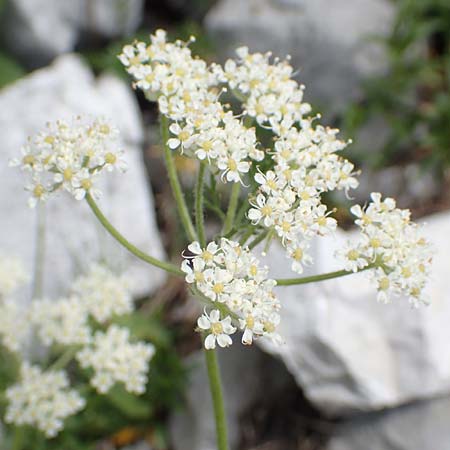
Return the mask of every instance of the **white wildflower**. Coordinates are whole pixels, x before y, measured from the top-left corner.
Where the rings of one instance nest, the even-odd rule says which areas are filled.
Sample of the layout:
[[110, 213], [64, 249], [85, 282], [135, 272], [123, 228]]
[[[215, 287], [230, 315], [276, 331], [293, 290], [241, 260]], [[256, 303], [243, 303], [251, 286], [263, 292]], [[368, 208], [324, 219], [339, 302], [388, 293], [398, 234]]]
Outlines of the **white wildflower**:
[[124, 275], [117, 275], [113, 273], [106, 267], [98, 264], [93, 264], [89, 269], [87, 274], [77, 279], [74, 283], [72, 288], [74, 293], [79, 299], [86, 311], [94, 317], [97, 322], [103, 323], [115, 315], [121, 315], [129, 313], [133, 310], [133, 302], [130, 290], [130, 280]]
[[198, 318], [197, 324], [200, 329], [207, 334], [204, 344], [206, 349], [214, 349], [216, 346], [216, 342], [221, 347], [227, 347], [232, 344], [232, 340], [229, 335], [234, 333], [237, 329], [231, 325], [231, 317], [228, 316], [221, 320], [219, 310], [212, 310], [209, 315], [205, 312], [202, 316]]
[[23, 284], [28, 278], [23, 266], [19, 259], [13, 257], [0, 254], [0, 297], [6, 297], [12, 292], [19, 286]]
[[76, 357], [82, 367], [87, 368], [93, 368], [94, 374], [90, 381], [99, 393], [104, 394], [117, 382], [123, 383], [127, 391], [132, 393], [141, 394], [145, 391], [145, 387], [147, 380], [148, 364], [155, 351], [153, 345], [142, 342], [131, 343], [128, 329], [119, 327], [115, 325], [111, 325], [106, 332], [99, 331], [95, 333], [91, 344], [86, 346], [77, 353]]
[[228, 335], [234, 333], [233, 320], [238, 328], [244, 332], [243, 342], [249, 345], [254, 338], [264, 336], [277, 340], [276, 327], [279, 322], [279, 313], [280, 305], [273, 292], [275, 281], [267, 278], [268, 267], [261, 266], [256, 258], [247, 249], [242, 247], [236, 242], [222, 238], [219, 245], [212, 242], [203, 250], [196, 241], [188, 246], [189, 250], [194, 253], [194, 257], [186, 257], [182, 264], [182, 269], [186, 274], [186, 282], [195, 284], [201, 293], [211, 301], [222, 305], [221, 312], [213, 306], [211, 313], [205, 312], [198, 320], [199, 329], [209, 332], [205, 346], [212, 349], [216, 342], [221, 346], [231, 345], [231, 339]]
[[85, 405], [84, 399], [74, 390], [69, 389], [69, 381], [64, 371], [50, 371], [44, 372], [38, 367], [23, 363], [21, 368], [20, 381], [6, 390], [6, 396], [8, 404], [4, 421], [20, 426], [25, 425], [35, 426], [49, 438], [54, 437], [64, 427], [64, 419], [80, 411]]
[[78, 117], [70, 124], [61, 120], [54, 123], [49, 123], [47, 129], [29, 140], [28, 144], [22, 148], [22, 157], [11, 161], [11, 165], [18, 166], [30, 175], [30, 181], [26, 188], [31, 194], [29, 204], [33, 207], [40, 201], [44, 201], [55, 192], [62, 190], [67, 191], [80, 201], [88, 192], [95, 197], [99, 196], [100, 192], [96, 187], [95, 181], [96, 175], [104, 170], [109, 171], [116, 169], [123, 171], [126, 167], [121, 150], [117, 148], [117, 141], [118, 131], [104, 120], [97, 119], [89, 123]]
[[405, 294], [414, 305], [427, 302], [423, 292], [429, 273], [431, 261], [431, 248], [427, 241], [419, 235], [419, 227], [411, 221], [409, 211], [396, 208], [396, 202], [391, 198], [382, 199], [380, 193], [371, 193], [371, 201], [365, 209], [356, 204], [351, 210], [356, 217], [355, 223], [359, 226], [361, 233], [360, 239], [355, 242], [349, 242], [345, 250], [338, 253], [344, 260], [346, 269], [356, 271], [370, 264], [377, 266], [376, 270], [372, 271], [371, 276], [378, 289], [378, 299], [386, 303], [394, 295]]

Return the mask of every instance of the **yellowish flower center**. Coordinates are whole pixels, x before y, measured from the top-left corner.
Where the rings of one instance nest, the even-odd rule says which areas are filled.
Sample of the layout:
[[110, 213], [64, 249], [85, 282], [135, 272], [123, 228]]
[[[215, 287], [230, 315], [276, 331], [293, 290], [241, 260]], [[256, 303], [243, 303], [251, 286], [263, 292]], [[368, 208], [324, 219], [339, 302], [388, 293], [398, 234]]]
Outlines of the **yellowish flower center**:
[[266, 332], [271, 333], [275, 331], [275, 325], [271, 322], [268, 321], [264, 322], [264, 327]]
[[117, 156], [112, 153], [108, 152], [105, 156], [105, 162], [108, 164], [115, 164], [117, 160]]
[[38, 184], [34, 187], [33, 192], [34, 197], [38, 198], [42, 197], [45, 192], [45, 191], [44, 187], [40, 184]]
[[64, 168], [63, 174], [64, 180], [69, 181], [73, 178], [73, 173], [72, 169], [68, 168], [66, 168], [65, 170]]
[[382, 290], [387, 290], [389, 288], [390, 284], [389, 278], [385, 277], [381, 279], [379, 283], [379, 289]]
[[228, 167], [230, 171], [236, 171], [238, 166], [237, 165], [236, 161], [230, 158], [229, 157], [228, 163]]
[[220, 322], [216, 322], [211, 324], [211, 330], [214, 335], [218, 335], [223, 333], [223, 327], [221, 323]]
[[86, 191], [88, 191], [92, 186], [92, 181], [89, 179], [83, 179], [80, 184], [81, 184], [81, 187]]
[[224, 287], [223, 283], [216, 283], [213, 287], [213, 292], [216, 294], [220, 294], [224, 291]]

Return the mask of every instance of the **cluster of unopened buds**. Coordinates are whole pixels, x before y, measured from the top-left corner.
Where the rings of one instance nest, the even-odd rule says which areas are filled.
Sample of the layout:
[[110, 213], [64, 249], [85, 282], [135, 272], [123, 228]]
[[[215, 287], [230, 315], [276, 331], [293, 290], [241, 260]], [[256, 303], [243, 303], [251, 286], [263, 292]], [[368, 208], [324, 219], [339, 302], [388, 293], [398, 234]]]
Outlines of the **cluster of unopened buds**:
[[111, 323], [115, 317], [132, 312], [134, 307], [129, 288], [131, 283], [127, 277], [114, 274], [102, 265], [93, 265], [88, 273], [76, 280], [68, 297], [57, 300], [34, 300], [29, 309], [20, 306], [6, 295], [26, 279], [24, 273], [17, 261], [3, 256], [0, 260], [1, 275], [0, 286], [0, 342], [21, 361], [20, 377], [16, 384], [7, 389], [6, 396], [9, 402], [5, 418], [6, 422], [18, 425], [32, 425], [43, 431], [47, 437], [53, 437], [62, 429], [64, 419], [83, 408], [86, 402], [75, 389], [70, 389], [69, 380], [64, 370], [51, 367], [43, 371], [39, 366], [28, 363], [25, 358], [27, 342], [34, 332], [48, 349], [53, 345], [66, 348], [66, 354], [75, 358], [83, 368], [92, 370], [91, 385], [101, 394], [105, 394], [117, 383], [122, 383], [127, 391], [138, 395], [145, 391], [149, 362], [154, 353], [153, 344], [133, 341], [128, 329]]

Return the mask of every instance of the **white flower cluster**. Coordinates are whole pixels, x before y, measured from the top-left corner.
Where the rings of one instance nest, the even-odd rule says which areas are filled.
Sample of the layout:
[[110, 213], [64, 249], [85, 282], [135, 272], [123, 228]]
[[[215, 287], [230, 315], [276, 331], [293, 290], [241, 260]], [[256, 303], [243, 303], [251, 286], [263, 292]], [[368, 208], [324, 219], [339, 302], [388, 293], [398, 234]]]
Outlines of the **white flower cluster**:
[[271, 52], [264, 54], [258, 53], [250, 54], [248, 47], [241, 47], [236, 50], [238, 60], [228, 59], [223, 68], [215, 63], [213, 70], [221, 82], [228, 84], [236, 97], [242, 100], [246, 114], [256, 119], [258, 124], [268, 126], [273, 129], [279, 129], [281, 123], [285, 124], [298, 122], [311, 111], [311, 106], [303, 101], [303, 93], [304, 87], [292, 79], [294, 72], [288, 61], [281, 61], [277, 59], [271, 64]]
[[122, 382], [128, 391], [133, 393], [140, 394], [144, 392], [147, 379], [148, 364], [154, 353], [154, 348], [151, 344], [147, 344], [142, 342], [135, 343], [131, 343], [128, 329], [119, 327], [115, 325], [111, 325], [106, 332], [96, 332], [91, 344], [83, 348], [76, 356], [82, 367], [87, 368], [93, 368], [95, 373], [90, 382], [96, 388], [99, 393], [105, 393], [117, 382]]
[[[93, 333], [92, 327], [105, 324], [115, 316], [132, 312], [134, 307], [129, 290], [130, 282], [125, 276], [118, 276], [101, 265], [93, 264], [87, 275], [80, 277], [73, 285], [71, 295], [67, 298], [56, 301], [42, 300], [35, 300], [27, 312], [14, 303], [0, 298], [0, 337], [4, 345], [13, 352], [19, 352], [26, 337], [33, 327], [45, 345], [75, 346], [76, 358], [83, 368], [93, 367], [95, 373], [90, 382], [101, 394], [105, 393], [117, 382], [123, 383], [129, 392], [140, 394], [145, 391], [149, 362], [155, 350], [153, 345], [141, 342], [131, 343], [128, 329], [112, 324], [107, 327], [105, 332], [99, 331]], [[53, 437], [63, 426], [64, 418], [75, 413], [84, 406], [84, 400], [74, 391], [68, 389], [69, 383], [65, 373], [52, 371], [43, 372], [37, 367], [23, 363], [21, 371], [21, 381], [7, 390], [7, 397], [9, 402], [6, 418], [8, 423], [33, 425], [45, 432], [48, 437]]]
[[217, 65], [213, 67], [221, 81], [228, 83], [232, 91], [242, 100], [245, 114], [255, 119], [259, 125], [272, 131], [275, 136], [274, 151], [271, 155], [275, 167], [265, 173], [256, 173], [255, 180], [260, 186], [254, 198], [250, 200], [252, 207], [247, 215], [252, 222], [274, 230], [281, 240], [292, 260], [292, 269], [298, 273], [302, 273], [304, 265], [312, 261], [307, 252], [309, 246], [308, 242], [314, 235], [324, 235], [336, 229], [336, 223], [321, 200], [322, 193], [338, 189], [347, 191], [357, 187], [358, 183], [355, 177], [353, 164], [336, 154], [348, 144], [335, 138], [339, 130], [324, 127], [320, 125], [314, 126], [314, 119], [303, 117], [312, 110], [310, 105], [303, 102], [303, 87], [292, 79], [293, 70], [288, 61], [270, 60], [272, 54], [250, 53], [247, 47], [237, 49], [238, 61], [228, 60], [223, 69]]
[[29, 332], [29, 326], [28, 319], [22, 308], [16, 303], [14, 299], [10, 298], [10, 294], [28, 279], [25, 271], [21, 263], [17, 258], [0, 255], [0, 341], [6, 348], [12, 352], [16, 352], [20, 350]]
[[232, 324], [232, 318], [236, 323], [237, 327], [243, 331], [242, 344], [251, 344], [254, 338], [263, 336], [280, 341], [276, 328], [280, 320], [279, 314], [280, 304], [272, 291], [277, 282], [267, 278], [268, 268], [260, 266], [259, 261], [249, 252], [248, 248], [242, 247], [236, 242], [222, 238], [219, 246], [214, 242], [209, 243], [205, 249], [201, 248], [198, 242], [191, 243], [188, 247], [193, 256], [186, 257], [182, 264], [182, 269], [186, 274], [187, 283], [194, 283], [200, 292], [208, 299], [213, 310], [209, 314], [205, 311], [198, 321], [198, 327], [208, 335], [205, 340], [205, 348], [210, 349], [215, 348], [216, 343], [224, 348], [232, 343], [229, 335], [234, 333], [236, 329]]
[[389, 198], [382, 199], [381, 194], [372, 192], [370, 202], [366, 208], [356, 205], [351, 208], [351, 212], [356, 216], [355, 222], [361, 230], [360, 240], [353, 242], [349, 242], [346, 248], [338, 253], [345, 261], [345, 269], [355, 272], [371, 264], [377, 267], [371, 271], [371, 275], [378, 288], [378, 301], [388, 302], [393, 295], [406, 294], [413, 305], [426, 303], [423, 291], [430, 269], [432, 252], [429, 243], [420, 235], [418, 226], [410, 220], [410, 212], [396, 207], [395, 199]]
[[64, 371], [50, 371], [44, 372], [38, 367], [23, 363], [21, 367], [21, 377], [19, 382], [7, 389], [6, 396], [8, 403], [5, 418], [5, 422], [20, 425], [28, 425], [35, 426], [50, 438], [55, 436], [63, 427], [63, 422], [65, 418], [78, 412], [85, 406], [85, 400], [74, 390], [69, 389], [69, 381]]
[[193, 57], [186, 43], [179, 41], [172, 43], [166, 42], [166, 33], [159, 29], [151, 38], [151, 45], [140, 42], [125, 46], [119, 58], [136, 81], [135, 86], [143, 90], [149, 99], [158, 101], [160, 112], [166, 116], [173, 122], [169, 129], [173, 136], [167, 143], [171, 149], [179, 148], [183, 153], [201, 160], [206, 160], [214, 167], [219, 169], [224, 182], [242, 182], [242, 176], [249, 171], [251, 160], [259, 161], [264, 158], [264, 152], [257, 149], [255, 130], [251, 128], [246, 128], [240, 120], [219, 101], [220, 91], [218, 87], [220, 81], [203, 60]]
[[269, 229], [275, 230], [292, 261], [292, 270], [302, 274], [304, 265], [312, 261], [308, 254], [309, 240], [316, 235], [323, 236], [335, 230], [337, 223], [321, 200], [321, 194], [336, 189], [348, 190], [357, 186], [357, 181], [353, 175], [354, 165], [335, 154], [347, 145], [336, 138], [337, 130], [325, 128], [321, 126], [312, 127], [312, 120], [300, 120], [301, 128], [292, 127], [276, 140], [272, 157], [275, 164], [273, 169], [265, 173], [260, 172], [255, 175], [255, 180], [259, 185], [259, 189], [254, 198], [250, 199], [251, 207], [248, 213], [248, 217], [254, 225], [260, 224]]
[[132, 297], [130, 291], [131, 284], [129, 278], [123, 275], [118, 275], [112, 274], [110, 270], [99, 264], [95, 264], [90, 269], [88, 275], [83, 276], [76, 280], [72, 287], [74, 293], [80, 300], [83, 306], [94, 318], [98, 323], [104, 323], [115, 315], [123, 315], [132, 312], [134, 308]]
[[11, 161], [11, 165], [19, 167], [30, 174], [30, 182], [26, 189], [32, 193], [28, 203], [32, 208], [40, 201], [44, 201], [53, 193], [60, 190], [64, 190], [70, 193], [78, 200], [83, 199], [88, 192], [97, 197], [101, 194], [96, 185], [97, 174], [104, 170], [110, 171], [116, 169], [123, 170], [127, 167], [122, 156], [122, 151], [117, 148], [117, 142], [118, 130], [103, 120], [97, 119], [90, 123], [86, 123], [78, 116], [71, 124], [61, 120], [48, 124], [47, 130], [30, 139], [27, 145], [22, 148], [22, 158]]
[[55, 301], [51, 300], [46, 300], [34, 301], [31, 306], [30, 315], [30, 321], [36, 328], [39, 337], [47, 347], [53, 344], [68, 345], [80, 345], [87, 344], [91, 338], [91, 329], [88, 322], [89, 315], [82, 301], [77, 297], [70, 297], [68, 298]]
[[90, 382], [103, 394], [117, 381], [123, 382], [130, 392], [139, 393], [144, 392], [149, 360], [155, 351], [152, 345], [143, 343], [132, 344], [128, 342], [129, 337], [128, 330], [111, 324], [105, 332], [96, 332], [94, 336], [88, 319], [93, 318], [98, 324], [104, 324], [115, 316], [126, 314], [133, 311], [134, 307], [129, 289], [130, 283], [127, 277], [115, 275], [105, 267], [94, 263], [87, 275], [81, 277], [74, 282], [71, 297], [54, 302], [45, 300], [33, 302], [30, 319], [37, 329], [39, 336], [46, 345], [56, 343], [62, 345], [83, 345], [76, 357], [83, 367], [93, 367], [96, 373]]
[[92, 264], [87, 274], [75, 280], [70, 297], [56, 301], [41, 300], [33, 302], [30, 319], [37, 329], [40, 337], [47, 346], [53, 343], [64, 345], [86, 344], [91, 341], [92, 333], [89, 324], [89, 316], [102, 325], [114, 316], [126, 314], [133, 311], [133, 301], [129, 290], [130, 282], [126, 276], [118, 276], [102, 265]]
[[28, 278], [23, 266], [19, 259], [13, 257], [0, 254], [0, 297], [5, 298], [19, 286], [25, 282]]

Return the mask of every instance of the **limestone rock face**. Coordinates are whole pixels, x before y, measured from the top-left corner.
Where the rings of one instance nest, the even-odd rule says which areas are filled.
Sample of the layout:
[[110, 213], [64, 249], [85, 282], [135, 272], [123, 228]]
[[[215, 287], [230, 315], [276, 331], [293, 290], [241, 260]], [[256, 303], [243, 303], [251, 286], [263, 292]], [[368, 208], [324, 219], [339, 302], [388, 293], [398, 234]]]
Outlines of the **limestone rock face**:
[[385, 412], [368, 414], [350, 421], [337, 428], [337, 435], [329, 442], [328, 450], [359, 450], [367, 448], [371, 450], [421, 450], [426, 448], [442, 450], [450, 450], [450, 431], [448, 424], [450, 417], [450, 398], [440, 398], [431, 400], [418, 402]]
[[72, 51], [80, 38], [81, 34], [85, 32], [102, 37], [115, 37], [129, 34], [135, 31], [140, 22], [143, 8], [143, 0], [75, 0], [65, 1], [43, 0], [12, 0], [7, 3], [6, 9], [3, 14], [2, 35], [3, 40], [11, 52], [17, 56], [29, 67], [35, 67], [46, 63], [61, 53]]
[[[308, 285], [277, 288], [282, 307], [280, 333], [286, 340], [285, 345], [275, 346], [259, 341], [265, 349], [280, 357], [293, 375], [309, 400], [327, 415], [341, 416], [359, 411], [372, 411], [450, 392], [450, 355], [449, 342], [450, 296], [448, 289], [448, 273], [450, 249], [448, 234], [450, 227], [450, 213], [442, 213], [428, 218], [424, 233], [433, 244], [436, 250], [428, 292], [432, 304], [413, 309], [404, 298], [398, 298], [388, 305], [377, 303], [375, 290], [368, 281], [364, 273]], [[307, 274], [328, 272], [339, 268], [333, 257], [334, 251], [352, 237], [352, 233], [338, 232], [334, 238], [323, 238], [316, 241], [314, 266]], [[283, 250], [274, 246], [266, 262], [273, 270], [273, 275], [280, 278], [293, 276]]]
[[[137, 246], [162, 260], [165, 256], [155, 222], [153, 203], [140, 149], [143, 133], [139, 110], [131, 91], [125, 83], [112, 76], [104, 76], [96, 80], [89, 68], [76, 56], [68, 55], [60, 58], [51, 66], [33, 73], [14, 84], [0, 91], [0, 133], [2, 137], [0, 173], [0, 249], [21, 258], [25, 263], [29, 272], [33, 274], [33, 261], [36, 247], [37, 225], [37, 210], [27, 208], [27, 194], [24, 190], [25, 178], [19, 169], [8, 167], [8, 161], [20, 154], [20, 149], [28, 137], [45, 128], [45, 123], [59, 118], [68, 119], [80, 114], [87, 117], [102, 116], [110, 120], [119, 128], [129, 167], [125, 174], [106, 173], [101, 178], [104, 182], [102, 188], [104, 194], [99, 203], [105, 214], [114, 225]], [[44, 294], [51, 297], [64, 294], [73, 278], [86, 268], [90, 261], [103, 260], [117, 270], [124, 270], [134, 278], [134, 294], [141, 295], [149, 293], [163, 282], [165, 274], [138, 260], [124, 249], [105, 232], [91, 212], [86, 202], [78, 202], [62, 192], [57, 198], [50, 198], [44, 207], [45, 221]]]
[[299, 80], [306, 85], [305, 98], [316, 106], [326, 106], [326, 113], [331, 114], [338, 111], [352, 99], [357, 96], [361, 80], [370, 75], [383, 71], [385, 66], [382, 51], [369, 39], [375, 35], [387, 35], [394, 14], [392, 3], [386, 0], [246, 0], [221, 0], [211, 10], [206, 17], [205, 23], [208, 30], [217, 42], [223, 58], [231, 56], [237, 46], [246, 45], [253, 51], [272, 51], [274, 55], [283, 58], [288, 54], [292, 55], [293, 66], [299, 69]]

